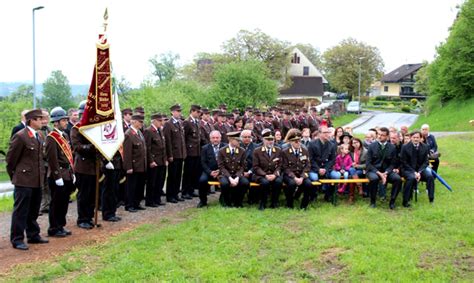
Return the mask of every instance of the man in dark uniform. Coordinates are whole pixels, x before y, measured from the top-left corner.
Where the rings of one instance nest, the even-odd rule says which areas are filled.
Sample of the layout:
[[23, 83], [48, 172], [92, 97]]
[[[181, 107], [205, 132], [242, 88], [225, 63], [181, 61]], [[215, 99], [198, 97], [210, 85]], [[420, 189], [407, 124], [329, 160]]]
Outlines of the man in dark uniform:
[[263, 145], [255, 149], [253, 153], [253, 174], [252, 179], [256, 182], [260, 184], [260, 199], [259, 210], [265, 210], [269, 193], [271, 192], [271, 203], [270, 208], [276, 208], [278, 205], [278, 201], [283, 181], [283, 178], [281, 174], [281, 156], [280, 158], [281, 149], [274, 146], [274, 137], [272, 131], [269, 129], [265, 129], [262, 134], [263, 141]]
[[366, 162], [367, 174], [369, 181], [369, 189], [371, 202], [370, 206], [374, 208], [376, 207], [376, 200], [378, 185], [380, 181], [384, 186], [389, 182], [393, 185], [389, 207], [393, 209], [396, 196], [401, 186], [401, 180], [400, 175], [393, 171], [396, 160], [396, 150], [394, 145], [388, 142], [389, 134], [389, 130], [385, 127], [379, 129], [379, 140], [369, 145]]
[[242, 119], [245, 125], [248, 122], [253, 122], [253, 108], [249, 106], [247, 108], [246, 106], [245, 112], [242, 118]]
[[[246, 160], [246, 164], [244, 167], [244, 171], [243, 176], [249, 180], [251, 180], [252, 176], [253, 162], [253, 153], [257, 145], [253, 142], [252, 131], [247, 129], [240, 132], [240, 141], [241, 141], [240, 145], [245, 151]], [[258, 197], [258, 188], [249, 188], [248, 199], [248, 203], [251, 204], [257, 203]]]
[[210, 119], [209, 110], [206, 108], [202, 108], [201, 111], [202, 115], [201, 116], [200, 125], [201, 143], [201, 147], [209, 143], [210, 143], [210, 134], [214, 129], [214, 127]]
[[298, 118], [299, 125], [299, 129], [302, 130], [305, 128], [309, 128], [308, 113], [308, 111], [306, 107], [304, 107], [300, 112], [300, 114]]
[[201, 175], [201, 160], [200, 156], [201, 154], [200, 137], [201, 139], [200, 127], [198, 119], [200, 115], [201, 106], [197, 105], [191, 105], [189, 118], [183, 122], [186, 148], [186, 158], [184, 162], [182, 192], [182, 197], [185, 199], [191, 199], [198, 196], [195, 192], [198, 187], [199, 179]]
[[428, 195], [430, 203], [433, 203], [434, 199], [434, 180], [431, 169], [429, 167], [428, 155], [429, 153], [429, 145], [421, 143], [421, 139], [422, 133], [418, 131], [415, 131], [410, 134], [411, 140], [408, 144], [403, 145], [401, 153], [401, 160], [403, 168], [403, 174], [406, 180], [403, 195], [403, 207], [410, 207], [409, 201], [412, 189], [416, 182], [421, 180], [426, 181], [426, 186], [428, 191]]
[[146, 199], [145, 206], [154, 207], [166, 204], [161, 202], [161, 194], [165, 182], [166, 174], [166, 168], [168, 164], [168, 161], [166, 153], [166, 141], [162, 129], [163, 119], [163, 115], [159, 113], [151, 115], [151, 125], [145, 130], [144, 134], [147, 150], [146, 149], [148, 164], [147, 177]]
[[256, 138], [255, 142], [257, 143], [261, 143], [262, 141], [262, 132], [264, 128], [264, 122], [263, 124], [262, 114], [259, 109], [254, 112], [255, 115], [254, 120], [254, 124], [253, 133]]
[[[77, 197], [77, 204], [78, 216], [77, 223], [78, 227], [85, 229], [91, 229], [94, 227], [93, 222], [95, 203], [96, 177], [96, 165], [97, 151], [93, 144], [79, 132], [77, 125], [71, 129], [71, 142], [74, 155], [74, 169], [77, 182], [75, 184], [78, 190]], [[86, 102], [86, 99], [80, 103], [78, 108], [80, 116], [83, 114]]]
[[283, 119], [281, 121], [281, 129], [282, 139], [285, 139], [287, 134], [289, 130], [293, 128], [293, 127], [290, 120], [291, 114], [292, 113], [288, 110], [286, 110], [283, 115]]
[[221, 142], [221, 135], [219, 131], [215, 130], [210, 133], [210, 142], [202, 147], [201, 154], [201, 162], [202, 172], [201, 176], [199, 180], [199, 195], [200, 201], [197, 208], [199, 208], [207, 206], [207, 196], [209, 189], [208, 181], [218, 181], [219, 172], [217, 160], [217, 157], [220, 149], [227, 145]]
[[315, 107], [311, 107], [310, 109], [310, 113], [308, 117], [308, 123], [310, 130], [311, 134], [315, 133], [314, 132], [319, 130], [319, 125], [320, 123], [318, 115], [317, 108]]
[[181, 106], [177, 104], [170, 107], [172, 115], [171, 119], [164, 124], [164, 133], [166, 144], [166, 154], [169, 162], [168, 169], [166, 196], [168, 202], [175, 203], [179, 201], [184, 201], [184, 199], [178, 196], [180, 190], [182, 177], [183, 161], [186, 157], [186, 150], [184, 133], [184, 129], [180, 120], [181, 114]]
[[130, 108], [126, 108], [122, 110], [123, 124], [124, 134], [127, 131], [130, 126], [131, 121], [131, 117], [133, 113], [132, 109]]
[[[120, 178], [118, 190], [116, 191], [117, 199], [117, 206], [119, 207], [125, 204], [126, 194], [126, 175], [125, 171], [121, 167], [119, 179]], [[133, 112], [131, 108], [126, 108], [122, 110], [123, 126], [123, 132], [125, 133], [130, 127], [131, 119]]]
[[125, 209], [130, 212], [136, 212], [140, 210], [146, 209], [140, 205], [142, 199], [144, 195], [144, 189], [146, 177], [147, 162], [146, 158], [147, 156], [145, 139], [141, 131], [142, 125], [143, 127], [144, 116], [137, 114], [133, 114], [131, 121], [131, 125], [125, 134], [125, 138], [123, 144], [123, 166], [127, 175], [126, 194], [126, 202]]
[[122, 156], [118, 150], [114, 155], [110, 161], [107, 160], [102, 157], [104, 166], [103, 170], [105, 178], [105, 181], [101, 195], [102, 217], [104, 221], [117, 222], [122, 218], [116, 215], [117, 206], [118, 202], [117, 193], [120, 187], [120, 181], [122, 177], [123, 167], [123, 163]]
[[10, 140], [17, 132], [26, 127], [26, 121], [25, 114], [30, 110], [23, 110], [21, 113], [21, 119], [20, 123], [13, 128], [11, 133]]
[[288, 136], [288, 141], [290, 142], [290, 146], [284, 149], [281, 154], [282, 158], [282, 170], [284, 173], [283, 180], [286, 185], [285, 192], [286, 196], [287, 208], [294, 208], [294, 195], [297, 187], [303, 191], [303, 198], [300, 207], [302, 209], [306, 209], [312, 196], [315, 192], [310, 179], [309, 180], [310, 160], [308, 150], [301, 146], [300, 140], [301, 138], [301, 132], [297, 130]]
[[264, 115], [264, 129], [271, 129], [269, 130], [274, 131], [275, 129], [273, 125], [273, 116], [271, 112], [266, 112]]
[[215, 124], [214, 123], [214, 128], [220, 132], [222, 137], [222, 141], [225, 143], [228, 143], [227, 134], [227, 129], [224, 124], [225, 122], [225, 113], [220, 111], [220, 112], [217, 113], [217, 120]]
[[75, 176], [72, 168], [73, 164], [73, 157], [68, 135], [64, 131], [68, 124], [68, 117], [66, 111], [60, 107], [56, 107], [51, 112], [51, 118], [54, 128], [49, 134], [46, 139], [46, 159], [48, 163], [48, 177], [49, 187], [51, 191], [51, 201], [49, 213], [49, 224], [48, 235], [55, 237], [64, 237], [71, 234], [71, 231], [65, 228], [66, 222], [66, 216], [68, 209], [70, 194], [76, 189], [73, 183]]
[[273, 117], [272, 121], [273, 129], [276, 131], [281, 129], [281, 117], [280, 108], [276, 107], [273, 107], [271, 110], [272, 115]]
[[12, 215], [11, 231], [10, 240], [14, 248], [27, 251], [28, 247], [24, 242], [24, 237], [25, 229], [28, 240], [28, 243], [48, 243], [48, 240], [40, 237], [40, 228], [37, 222], [41, 201], [41, 188], [44, 182], [43, 147], [43, 138], [39, 132], [41, 126], [42, 112], [39, 108], [25, 112], [26, 127], [14, 134], [11, 140], [10, 146], [6, 156], [6, 160], [7, 164], [6, 168], [11, 180], [14, 185], [14, 209]]
[[244, 170], [246, 166], [246, 159], [245, 150], [239, 146], [240, 142], [240, 132], [228, 132], [229, 145], [219, 150], [218, 157], [219, 178], [221, 189], [221, 194], [224, 206], [231, 207], [229, 206], [243, 207], [243, 199], [245, 194], [249, 187], [249, 180], [244, 175]]
[[295, 109], [293, 115], [290, 120], [292, 127], [293, 128], [298, 129], [300, 128], [299, 121], [299, 116], [300, 112], [299, 109]]

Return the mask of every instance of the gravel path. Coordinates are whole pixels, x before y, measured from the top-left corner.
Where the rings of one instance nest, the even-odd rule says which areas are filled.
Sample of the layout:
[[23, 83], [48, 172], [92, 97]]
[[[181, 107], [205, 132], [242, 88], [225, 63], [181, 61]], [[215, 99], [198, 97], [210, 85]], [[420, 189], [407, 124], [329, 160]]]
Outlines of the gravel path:
[[[117, 222], [107, 222], [100, 220], [101, 216], [99, 213], [99, 222], [103, 226], [89, 230], [80, 229], [76, 226], [77, 210], [77, 202], [70, 203], [67, 218], [67, 228], [71, 230], [73, 234], [65, 238], [49, 238], [50, 243], [43, 245], [29, 245], [30, 249], [27, 251], [20, 251], [12, 248], [9, 239], [11, 220], [11, 212], [0, 213], [0, 274], [7, 272], [17, 264], [26, 263], [43, 260], [63, 254], [68, 251], [77, 246], [106, 241], [110, 236], [133, 229], [139, 225], [147, 223], [160, 223], [163, 219], [167, 219], [174, 223], [179, 217], [179, 213], [187, 209], [196, 207], [200, 198], [195, 198], [174, 205], [169, 203], [164, 206], [156, 208], [147, 208], [146, 210], [135, 213], [125, 212], [123, 206], [117, 210], [117, 215], [121, 217], [123, 221]], [[48, 219], [48, 215], [44, 214], [38, 218], [41, 229], [41, 236], [47, 237]], [[212, 202], [218, 199], [219, 193], [209, 196], [209, 201]]]

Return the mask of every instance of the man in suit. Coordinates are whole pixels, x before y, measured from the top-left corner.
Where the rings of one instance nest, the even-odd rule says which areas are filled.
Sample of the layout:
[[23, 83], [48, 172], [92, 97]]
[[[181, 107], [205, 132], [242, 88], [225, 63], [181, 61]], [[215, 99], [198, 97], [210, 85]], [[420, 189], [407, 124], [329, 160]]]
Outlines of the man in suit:
[[184, 131], [180, 117], [181, 117], [181, 105], [177, 104], [170, 107], [172, 115], [171, 119], [167, 122], [165, 124], [163, 129], [166, 143], [166, 154], [169, 163], [168, 167], [168, 171], [166, 195], [167, 201], [171, 203], [176, 203], [179, 201], [184, 201], [184, 199], [178, 196], [181, 186], [182, 173], [183, 165], [183, 161], [186, 157], [186, 149]]
[[201, 157], [200, 159], [201, 151], [200, 140], [201, 138], [200, 127], [198, 119], [200, 115], [201, 107], [198, 105], [191, 105], [189, 118], [183, 122], [184, 131], [186, 148], [186, 158], [184, 162], [182, 192], [183, 190], [182, 197], [185, 199], [191, 199], [198, 196], [195, 192], [198, 187], [199, 180], [201, 173]]
[[390, 209], [393, 209], [396, 197], [401, 187], [401, 177], [394, 171], [396, 160], [396, 149], [394, 145], [388, 142], [389, 135], [389, 131], [387, 127], [382, 127], [379, 129], [378, 140], [369, 145], [367, 155], [366, 164], [367, 176], [369, 180], [370, 204], [372, 208], [376, 208], [376, 200], [378, 185], [380, 181], [384, 186], [388, 183], [392, 183], [392, 188], [391, 199], [389, 205]]
[[145, 205], [151, 207], [155, 207], [166, 204], [161, 202], [161, 193], [165, 182], [166, 174], [166, 168], [168, 164], [168, 161], [166, 153], [166, 142], [162, 128], [163, 120], [163, 114], [158, 113], [151, 115], [151, 125], [144, 131], [144, 135], [146, 144], [147, 160], [148, 160], [147, 179], [146, 198]]
[[70, 108], [68, 111], [68, 116], [69, 120], [67, 124], [67, 128], [63, 131], [68, 135], [69, 138], [70, 136], [70, 132], [73, 127], [79, 122], [79, 113], [77, 109], [75, 108]]
[[221, 133], [222, 139], [222, 140], [224, 143], [228, 143], [227, 132], [228, 132], [226, 127], [225, 126], [225, 113], [220, 111], [217, 114], [217, 119], [215, 124], [214, 125], [215, 130], [217, 130]]
[[[78, 190], [77, 199], [77, 207], [78, 213], [77, 226], [83, 229], [91, 229], [94, 227], [93, 222], [95, 203], [96, 179], [96, 165], [97, 151], [93, 144], [79, 132], [77, 125], [71, 129], [71, 142], [74, 155], [74, 169], [76, 178], [76, 182], [75, 184]], [[85, 108], [86, 100], [80, 102], [78, 109], [80, 117], [83, 113]]]
[[207, 144], [210, 143], [210, 134], [214, 129], [214, 127], [212, 123], [211, 124], [209, 109], [205, 108], [202, 108], [201, 111], [200, 130], [201, 138], [201, 147], [202, 147]]
[[141, 130], [143, 126], [144, 116], [135, 113], [132, 117], [130, 127], [125, 134], [125, 138], [123, 144], [123, 166], [127, 176], [126, 193], [126, 202], [125, 209], [130, 212], [136, 212], [140, 210], [146, 209], [140, 205], [142, 199], [144, 194], [144, 190], [146, 175], [147, 163], [146, 142]]
[[[330, 140], [330, 132], [327, 126], [323, 125], [319, 127], [319, 138], [310, 142], [309, 143], [308, 149], [311, 162], [311, 167], [309, 175], [311, 181], [316, 181], [322, 178], [336, 178], [330, 174], [333, 169], [336, 157], [336, 147]], [[325, 187], [325, 200], [330, 201], [335, 189], [334, 185], [329, 185]]]
[[280, 158], [281, 149], [274, 146], [274, 137], [272, 131], [269, 129], [265, 129], [262, 134], [263, 141], [263, 145], [255, 149], [253, 153], [253, 174], [252, 179], [256, 182], [260, 184], [259, 193], [260, 191], [260, 199], [259, 210], [265, 210], [269, 193], [271, 192], [271, 203], [270, 208], [276, 208], [278, 205], [278, 201], [283, 181], [283, 178], [281, 174], [281, 156]]
[[246, 157], [245, 150], [239, 146], [240, 144], [240, 132], [231, 132], [227, 134], [229, 141], [229, 145], [219, 150], [218, 157], [219, 178], [221, 189], [221, 194], [224, 206], [228, 207], [232, 206], [239, 207], [243, 207], [243, 198], [248, 189], [250, 184], [248, 179], [244, 176], [244, 172], [246, 165]]
[[39, 132], [41, 126], [42, 112], [39, 108], [25, 112], [26, 127], [14, 134], [8, 151], [6, 157], [7, 164], [6, 168], [11, 180], [14, 185], [14, 208], [12, 216], [10, 240], [14, 248], [21, 250], [28, 250], [28, 245], [24, 243], [24, 235], [26, 229], [28, 243], [47, 243], [48, 241], [40, 236], [40, 228], [37, 222], [41, 201], [41, 188], [44, 182], [43, 147], [43, 138]]
[[[240, 132], [240, 146], [245, 150], [246, 164], [244, 167], [244, 177], [251, 181], [253, 170], [252, 172], [253, 166], [253, 153], [257, 145], [253, 142], [252, 131], [247, 129]], [[251, 204], [257, 203], [258, 199], [258, 188], [249, 188], [248, 199], [248, 203]]]
[[413, 186], [421, 180], [426, 181], [426, 186], [428, 191], [428, 195], [430, 203], [433, 203], [434, 199], [434, 179], [429, 166], [428, 156], [429, 152], [429, 146], [421, 143], [421, 137], [422, 133], [418, 131], [415, 131], [410, 134], [411, 140], [408, 144], [403, 145], [401, 153], [401, 159], [403, 170], [403, 176], [405, 177], [406, 181], [403, 194], [403, 207], [410, 207], [409, 201]]
[[286, 196], [287, 208], [294, 208], [294, 195], [297, 187], [304, 192], [300, 207], [302, 209], [306, 209], [309, 203], [310, 199], [314, 195], [315, 191], [309, 178], [309, 173], [311, 166], [309, 154], [307, 149], [301, 146], [300, 140], [301, 138], [301, 132], [298, 129], [288, 136], [288, 141], [290, 142], [290, 146], [284, 149], [281, 154], [282, 158], [282, 170], [284, 173], [283, 180], [286, 185], [285, 192]]
[[51, 191], [51, 200], [49, 212], [49, 224], [48, 235], [54, 237], [64, 237], [71, 234], [71, 231], [65, 228], [66, 222], [66, 216], [68, 208], [70, 195], [75, 189], [73, 182], [75, 177], [73, 171], [73, 157], [68, 135], [63, 131], [67, 128], [68, 118], [66, 111], [60, 107], [56, 107], [51, 112], [51, 118], [54, 128], [46, 138], [46, 159], [48, 163], [48, 172], [47, 172], [49, 187]]
[[[425, 141], [425, 144], [427, 144], [429, 149], [429, 153], [434, 154], [438, 153], [438, 148], [437, 143], [435, 137], [431, 134], [429, 132], [430, 129], [428, 124], [423, 124], [421, 128], [421, 134]], [[439, 163], [439, 157], [433, 157], [432, 169], [436, 172], [438, 171]]]
[[26, 121], [25, 114], [30, 110], [23, 110], [21, 113], [21, 120], [19, 124], [15, 126], [12, 130], [10, 140], [17, 132], [26, 127]]
[[221, 142], [221, 136], [220, 131], [214, 130], [210, 134], [210, 142], [202, 147], [201, 154], [201, 162], [202, 172], [199, 181], [199, 195], [200, 201], [197, 207], [199, 208], [207, 206], [207, 195], [210, 189], [207, 181], [217, 181], [220, 172], [218, 167], [217, 158], [220, 149], [226, 146], [226, 144]]

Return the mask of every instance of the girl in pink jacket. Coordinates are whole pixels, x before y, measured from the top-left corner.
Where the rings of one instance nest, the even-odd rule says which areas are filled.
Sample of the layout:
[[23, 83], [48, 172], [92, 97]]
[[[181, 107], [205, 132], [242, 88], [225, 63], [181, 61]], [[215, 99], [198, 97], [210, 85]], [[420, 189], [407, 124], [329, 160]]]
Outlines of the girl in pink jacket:
[[[352, 167], [353, 161], [349, 153], [349, 145], [347, 144], [341, 144], [339, 147], [339, 153], [336, 157], [334, 168], [335, 171], [340, 173], [345, 178], [343, 179], [347, 179], [354, 174], [354, 170]], [[339, 184], [338, 188], [338, 192], [340, 193], [344, 193], [346, 189], [347, 185], [348, 184]]]

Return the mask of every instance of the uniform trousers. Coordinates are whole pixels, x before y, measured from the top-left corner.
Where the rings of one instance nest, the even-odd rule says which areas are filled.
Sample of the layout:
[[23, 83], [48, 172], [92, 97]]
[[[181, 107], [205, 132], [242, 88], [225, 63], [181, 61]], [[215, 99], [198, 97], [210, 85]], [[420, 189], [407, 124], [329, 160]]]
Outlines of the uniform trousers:
[[77, 224], [83, 223], [87, 223], [92, 224], [92, 220], [94, 216], [95, 202], [96, 180], [96, 175], [91, 175], [76, 173], [76, 185], [78, 189], [77, 197], [77, 201], [78, 215]]
[[195, 190], [198, 189], [199, 179], [201, 175], [201, 156], [187, 156], [184, 162], [183, 174], [182, 189], [183, 194], [191, 196], [195, 194]]
[[33, 239], [39, 237], [40, 228], [37, 222], [41, 203], [42, 192], [41, 188], [32, 188], [15, 186], [14, 191], [14, 209], [12, 214], [11, 231], [10, 239], [12, 244], [23, 243], [25, 230], [28, 239]]
[[180, 190], [181, 184], [182, 173], [183, 165], [183, 159], [174, 159], [173, 161], [169, 163], [168, 167], [168, 171], [166, 191], [166, 196], [167, 200], [174, 199], [172, 198], [176, 199]]
[[230, 182], [228, 177], [222, 176], [219, 179], [221, 190], [221, 197], [222, 195], [224, 205], [229, 207], [233, 206], [238, 207], [243, 207], [243, 199], [245, 195], [249, 188], [250, 184], [248, 179], [244, 177], [239, 177], [239, 181], [236, 187], [230, 187]]
[[68, 209], [69, 203], [70, 194], [75, 190], [75, 187], [71, 180], [64, 180], [64, 186], [57, 186], [54, 179], [50, 177], [48, 178], [49, 186], [51, 193], [51, 200], [49, 212], [49, 223], [48, 234], [54, 234], [61, 230], [66, 224], [66, 217]]
[[166, 166], [157, 166], [152, 168], [149, 167], [147, 171], [147, 177], [146, 196], [145, 201], [146, 205], [158, 204], [161, 203], [161, 193], [165, 182], [166, 174]]

